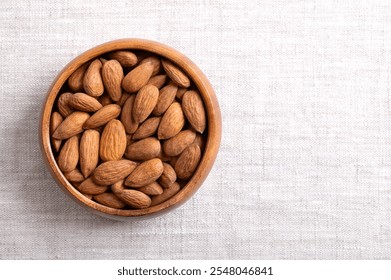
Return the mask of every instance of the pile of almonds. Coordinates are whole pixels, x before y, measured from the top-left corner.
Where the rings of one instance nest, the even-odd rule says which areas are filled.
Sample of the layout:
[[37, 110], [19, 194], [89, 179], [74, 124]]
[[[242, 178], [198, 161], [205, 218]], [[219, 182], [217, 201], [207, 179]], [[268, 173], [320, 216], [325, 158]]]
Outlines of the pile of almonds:
[[201, 158], [205, 143], [206, 115], [202, 99], [194, 85], [182, 70], [170, 61], [150, 53], [125, 50], [108, 53], [83, 65], [71, 74], [59, 95], [52, 112], [50, 128], [52, 147], [58, 166], [68, 181], [87, 197], [105, 206], [118, 209], [140, 209], [159, 204], [169, 199], [185, 186], [196, 170]]

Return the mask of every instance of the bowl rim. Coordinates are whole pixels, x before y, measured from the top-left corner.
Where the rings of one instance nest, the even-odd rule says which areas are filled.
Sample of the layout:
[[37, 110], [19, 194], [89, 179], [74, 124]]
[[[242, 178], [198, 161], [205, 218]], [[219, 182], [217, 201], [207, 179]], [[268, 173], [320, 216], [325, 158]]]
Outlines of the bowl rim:
[[[221, 139], [221, 114], [218, 102], [213, 89], [209, 81], [201, 70], [188, 58], [178, 51], [164, 44], [154, 41], [144, 39], [126, 38], [107, 42], [94, 47], [86, 51], [79, 55], [67, 64], [59, 73], [50, 86], [45, 99], [41, 113], [39, 134], [42, 153], [46, 164], [52, 176], [63, 191], [76, 201], [77, 203], [86, 207], [95, 213], [105, 217], [118, 219], [122, 220], [129, 217], [153, 216], [164, 213], [180, 205], [189, 199], [199, 189], [211, 170], [218, 153]], [[195, 84], [203, 99], [207, 116], [207, 136], [205, 149], [200, 162], [195, 172], [192, 177], [187, 183], [176, 195], [164, 202], [148, 208], [142, 209], [127, 210], [110, 208], [96, 202], [88, 198], [78, 191], [65, 177], [63, 173], [59, 168], [56, 161], [51, 147], [50, 134], [50, 120], [54, 103], [59, 92], [71, 74], [83, 64], [106, 53], [118, 50], [132, 50], [147, 51], [168, 59], [172, 61], [187, 74], [193, 83]]]

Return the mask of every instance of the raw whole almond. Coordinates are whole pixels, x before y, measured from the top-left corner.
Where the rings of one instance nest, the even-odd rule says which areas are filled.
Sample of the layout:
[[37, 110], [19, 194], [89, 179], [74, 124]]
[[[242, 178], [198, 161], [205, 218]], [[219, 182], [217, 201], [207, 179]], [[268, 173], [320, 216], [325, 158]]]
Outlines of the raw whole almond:
[[179, 86], [184, 88], [188, 88], [190, 85], [190, 81], [188, 77], [176, 66], [170, 61], [163, 59], [162, 62], [163, 67], [170, 79]]
[[135, 121], [132, 114], [133, 110], [134, 102], [136, 95], [132, 94], [134, 95], [129, 96], [122, 108], [121, 119], [121, 121], [123, 124], [127, 133], [131, 134], [135, 132], [137, 130], [138, 126], [138, 122]]
[[106, 192], [109, 188], [109, 186], [105, 185], [100, 185], [94, 182], [91, 177], [83, 181], [77, 188], [79, 191], [85, 194], [95, 195], [100, 194]]
[[129, 51], [115, 51], [108, 54], [108, 58], [117, 60], [121, 65], [123, 67], [132, 67], [132, 66], [136, 65], [138, 60], [136, 55], [133, 53]]
[[190, 90], [185, 93], [182, 99], [182, 107], [185, 115], [188, 120], [192, 126], [195, 130], [201, 133], [205, 130], [206, 124], [206, 115], [203, 103], [199, 93], [193, 90]]
[[61, 150], [60, 151], [58, 158], [58, 165], [62, 172], [69, 172], [75, 169], [79, 160], [79, 141], [77, 136], [73, 136], [65, 142]]
[[158, 139], [153, 137], [149, 137], [135, 142], [126, 147], [125, 157], [131, 160], [141, 160], [143, 161], [151, 159], [157, 157], [159, 154], [161, 149], [161, 145], [159, 140]]
[[58, 100], [57, 105], [58, 109], [60, 114], [65, 118], [71, 114], [74, 110], [70, 107], [69, 102], [70, 99], [72, 98], [73, 94], [69, 92], [67, 92], [62, 94], [61, 94]]
[[175, 98], [178, 87], [177, 86], [173, 84], [169, 84], [161, 89], [159, 92], [159, 95], [157, 103], [155, 107], [151, 113], [155, 116], [159, 116], [163, 114], [169, 107], [173, 102]]
[[176, 98], [180, 100], [182, 100], [183, 96], [188, 89], [186, 88], [178, 88], [176, 95]]
[[101, 61], [98, 59], [93, 60], [87, 69], [85, 74], [83, 78], [83, 86], [86, 93], [94, 97], [100, 96], [102, 95], [104, 91], [104, 87], [101, 75], [101, 71], [102, 65]]
[[85, 131], [82, 136], [80, 142], [80, 148], [79, 152], [80, 156], [80, 166], [82, 174], [87, 178], [93, 172], [97, 165], [99, 160], [99, 147], [100, 135], [98, 131], [90, 129]]
[[137, 166], [135, 170], [127, 177], [125, 181], [125, 185], [128, 186], [135, 187], [135, 188], [144, 186], [149, 184], [157, 180], [161, 175], [163, 171], [163, 164], [161, 160], [156, 158], [144, 162]]
[[180, 185], [179, 184], [175, 182], [168, 188], [166, 188], [164, 189], [162, 194], [158, 195], [152, 197], [151, 206], [157, 205], [171, 198], [177, 193], [178, 193], [180, 189]]
[[175, 136], [163, 142], [163, 149], [166, 155], [171, 156], [176, 156], [183, 152], [189, 145], [193, 143], [196, 137], [196, 133], [194, 131], [190, 130], [185, 130], [181, 131]]
[[134, 162], [127, 160], [121, 160], [117, 161], [108, 161], [101, 164], [97, 167], [93, 173], [93, 180], [98, 184], [107, 185], [111, 185], [125, 178], [136, 168], [137, 164]]
[[83, 131], [83, 125], [88, 118], [90, 117], [88, 113], [76, 111], [71, 114], [67, 117], [65, 119], [57, 128], [53, 134], [53, 137], [57, 139], [66, 139], [78, 134]]
[[129, 189], [125, 189], [123, 190], [114, 194], [118, 197], [125, 203], [133, 208], [140, 209], [149, 207], [151, 204], [151, 198], [147, 195], [139, 191]]
[[81, 182], [85, 180], [85, 178], [81, 172], [80, 172], [77, 168], [69, 172], [65, 172], [64, 175], [67, 180], [74, 183], [76, 182], [77, 183]]
[[179, 157], [175, 164], [175, 171], [177, 175], [177, 177], [183, 179], [187, 179], [191, 177], [195, 171], [200, 161], [201, 157], [201, 151], [199, 146], [195, 144], [191, 144], [188, 148], [185, 149]]
[[121, 97], [122, 91], [121, 85], [123, 80], [124, 76], [123, 70], [120, 64], [117, 60], [109, 60], [103, 64], [102, 71], [102, 77], [104, 85], [109, 95], [113, 101], [119, 101]]
[[96, 128], [101, 126], [118, 117], [121, 111], [121, 107], [119, 105], [115, 104], [110, 104], [103, 107], [92, 115], [88, 120], [84, 123], [83, 128], [86, 129]]
[[167, 75], [163, 75], [165, 74], [161, 75], [158, 75], [151, 77], [147, 84], [153, 85], [157, 87], [159, 89], [164, 85], [167, 79]]
[[70, 89], [75, 92], [83, 91], [83, 78], [86, 71], [89, 65], [89, 63], [86, 63], [81, 66], [74, 72], [72, 73], [68, 79], [68, 84]]
[[174, 102], [167, 110], [164, 114], [158, 128], [158, 138], [161, 139], [167, 139], [172, 137], [179, 133], [183, 127], [185, 123], [185, 118], [180, 104], [176, 102]]
[[141, 59], [140, 65], [141, 65], [145, 63], [151, 63], [153, 65], [153, 69], [152, 76], [154, 76], [158, 74], [160, 72], [161, 68], [161, 63], [160, 59], [154, 56], [151, 56], [146, 58], [142, 60]]
[[92, 97], [84, 93], [77, 93], [73, 94], [69, 101], [69, 105], [74, 109], [85, 112], [95, 112], [102, 108], [102, 104], [99, 101]]
[[161, 119], [161, 117], [151, 117], [144, 121], [137, 129], [134, 133], [133, 135], [133, 139], [136, 140], [142, 139], [147, 137], [151, 136], [156, 133]]
[[124, 78], [122, 82], [122, 86], [124, 90], [130, 93], [134, 93], [141, 89], [144, 85], [146, 85], [152, 75], [154, 68], [153, 64], [151, 62], [147, 62], [138, 66], [128, 73]]
[[[61, 123], [63, 120], [63, 118], [60, 113], [56, 112], [53, 112], [50, 121], [50, 134], [52, 135], [57, 128]], [[55, 151], [57, 152], [59, 151], [61, 146], [62, 140], [59, 140], [52, 137], [51, 140], [52, 145]]]
[[163, 193], [163, 188], [156, 182], [154, 182], [150, 184], [143, 187], [137, 189], [137, 190], [142, 192], [148, 195], [159, 195]]
[[124, 208], [126, 205], [123, 201], [118, 198], [115, 194], [111, 193], [103, 193], [101, 194], [100, 194], [93, 196], [93, 199], [97, 202], [108, 207], [119, 209]]
[[126, 134], [125, 129], [123, 125], [119, 120], [114, 119], [109, 121], [103, 130], [102, 135], [100, 140], [99, 153], [100, 157], [103, 161], [107, 161], [120, 160], [125, 152], [126, 146]]
[[167, 163], [163, 163], [163, 168], [164, 166], [163, 172], [158, 181], [162, 187], [167, 188], [169, 187], [176, 181], [177, 177], [174, 169], [171, 165]]
[[135, 98], [132, 112], [134, 120], [139, 123], [143, 122], [151, 113], [155, 107], [157, 103], [159, 95], [159, 91], [155, 86], [149, 85], [145, 85], [140, 89]]

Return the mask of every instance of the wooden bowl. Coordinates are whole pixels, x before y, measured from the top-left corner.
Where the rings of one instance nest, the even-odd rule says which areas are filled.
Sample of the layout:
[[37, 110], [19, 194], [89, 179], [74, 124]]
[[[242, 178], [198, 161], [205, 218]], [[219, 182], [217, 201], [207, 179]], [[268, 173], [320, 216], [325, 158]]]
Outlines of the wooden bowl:
[[[53, 82], [48, 92], [46, 100], [43, 107], [40, 126], [40, 139], [41, 147], [44, 159], [53, 177], [65, 192], [72, 197], [75, 201], [89, 209], [95, 213], [105, 217], [121, 220], [138, 217], [151, 217], [155, 215], [164, 213], [180, 205], [190, 198], [198, 189], [202, 184], [206, 178], [212, 167], [218, 152], [221, 138], [221, 115], [218, 103], [215, 94], [211, 85], [206, 77], [198, 67], [188, 58], [174, 49], [163, 44], [152, 41], [139, 39], [122, 39], [108, 42], [90, 49], [77, 57], [65, 66]], [[207, 138], [204, 152], [199, 165], [195, 173], [185, 186], [174, 196], [168, 200], [160, 204], [144, 209], [131, 210], [115, 209], [104, 206], [89, 199], [82, 194], [66, 179], [56, 163], [51, 146], [49, 133], [50, 119], [55, 100], [62, 87], [72, 73], [83, 64], [108, 52], [122, 49], [137, 50], [142, 50], [150, 52], [166, 58], [176, 63], [189, 77], [198, 89], [203, 99], [207, 115]]]

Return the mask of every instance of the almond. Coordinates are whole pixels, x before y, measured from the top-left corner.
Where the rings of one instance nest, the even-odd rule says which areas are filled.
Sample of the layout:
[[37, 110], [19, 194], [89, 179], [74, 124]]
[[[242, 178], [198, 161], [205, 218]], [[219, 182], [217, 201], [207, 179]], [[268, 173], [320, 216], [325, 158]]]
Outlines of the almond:
[[92, 130], [86, 130], [83, 134], [80, 141], [80, 147], [79, 151], [80, 155], [80, 165], [81, 171], [86, 179], [93, 172], [97, 165], [99, 160], [99, 147], [100, 135], [98, 131], [90, 129]]
[[163, 74], [164, 75], [158, 75], [151, 77], [147, 84], [153, 85], [157, 87], [159, 89], [164, 85], [167, 79], [167, 75]]
[[105, 106], [113, 103], [109, 95], [105, 93], [103, 95], [98, 98], [100, 99], [98, 99], [102, 106]]
[[83, 131], [83, 125], [88, 118], [90, 117], [88, 113], [75, 111], [67, 117], [65, 119], [57, 128], [53, 134], [53, 137], [57, 139], [66, 139], [78, 134]]
[[141, 187], [149, 184], [157, 180], [161, 175], [163, 171], [163, 164], [161, 160], [156, 158], [144, 162], [137, 166], [135, 170], [126, 178], [125, 183], [126, 186], [137, 187]]
[[111, 193], [103, 193], [101, 194], [100, 194], [93, 196], [93, 199], [97, 202], [108, 207], [119, 209], [124, 208], [126, 205], [123, 201], [118, 198], [115, 194]]
[[78, 190], [84, 194], [95, 195], [100, 194], [106, 192], [109, 188], [109, 186], [105, 185], [100, 185], [94, 182], [91, 177], [83, 181], [77, 188]]
[[163, 172], [158, 181], [162, 187], [167, 188], [169, 187], [176, 181], [177, 177], [174, 169], [171, 165], [167, 163], [163, 163], [163, 168], [164, 166]]
[[146, 58], [142, 60], [141, 59], [140, 65], [144, 64], [145, 63], [151, 63], [153, 65], [153, 69], [152, 76], [153, 76], [157, 75], [160, 71], [162, 67], [161, 68], [161, 63], [160, 59], [154, 56], [151, 56]]
[[123, 70], [120, 64], [117, 60], [109, 60], [103, 64], [102, 71], [102, 77], [104, 85], [106, 89], [112, 100], [117, 101], [119, 101], [121, 97], [122, 91], [121, 85], [123, 80], [124, 76]]
[[159, 195], [163, 193], [163, 188], [156, 182], [154, 182], [150, 184], [143, 187], [137, 189], [137, 190], [142, 192], [146, 194], [147, 195]]
[[158, 138], [161, 139], [167, 139], [172, 137], [179, 133], [183, 127], [185, 123], [185, 120], [181, 105], [179, 103], [175, 102], [174, 103], [170, 105], [170, 106], [164, 114], [158, 128]]
[[131, 97], [131, 94], [126, 92], [123, 92], [119, 101], [115, 103], [122, 107], [122, 105], [123, 107], [126, 101], [129, 97], [130, 95]]
[[141, 89], [144, 85], [146, 85], [152, 75], [154, 68], [153, 64], [151, 62], [147, 62], [138, 66], [128, 73], [124, 78], [122, 82], [122, 86], [124, 90], [130, 93], [134, 93]]
[[118, 197], [125, 203], [133, 208], [140, 209], [149, 207], [151, 204], [151, 198], [147, 195], [139, 191], [127, 189], [125, 189], [118, 192], [115, 192], [115, 195]]
[[64, 175], [67, 180], [73, 183], [77, 183], [81, 182], [85, 180], [85, 178], [81, 172], [77, 169], [77, 168], [69, 172], [65, 172]]
[[205, 130], [206, 124], [206, 115], [204, 106], [201, 98], [198, 92], [194, 91], [195, 90], [190, 90], [185, 93], [182, 100], [182, 107], [185, 115], [188, 120], [192, 126], [195, 130], [201, 133]]
[[98, 59], [93, 60], [87, 69], [85, 74], [83, 78], [83, 86], [86, 93], [94, 97], [100, 96], [102, 95], [104, 91], [104, 87], [101, 75], [101, 71], [102, 65], [101, 61]]
[[177, 193], [178, 193], [180, 189], [180, 185], [179, 184], [175, 182], [168, 188], [166, 188], [164, 189], [162, 194], [158, 195], [152, 197], [151, 202], [151, 206], [157, 205], [165, 201], [166, 201], [172, 197]]
[[161, 146], [159, 140], [153, 137], [149, 137], [135, 142], [126, 147], [125, 157], [131, 160], [148, 160], [156, 157], [160, 154]]
[[151, 113], [156, 105], [158, 100], [159, 94], [159, 90], [154, 86], [150, 85], [146, 85], [140, 89], [135, 98], [134, 104], [133, 107], [133, 112], [132, 112], [134, 120], [139, 123], [143, 122]]
[[121, 111], [121, 107], [119, 105], [115, 104], [110, 104], [103, 107], [92, 115], [88, 120], [84, 123], [83, 128], [86, 129], [96, 128], [101, 126], [118, 117]]
[[72, 73], [68, 79], [68, 84], [70, 89], [75, 92], [83, 91], [83, 81], [84, 75], [89, 65], [89, 63], [86, 63], [81, 66], [74, 72]]
[[135, 132], [137, 130], [138, 126], [138, 122], [135, 121], [132, 114], [133, 110], [134, 102], [136, 95], [132, 94], [134, 95], [129, 96], [123, 106], [121, 116], [121, 121], [123, 124], [127, 133], [131, 134]]
[[199, 146], [195, 144], [191, 144], [189, 147], [184, 150], [177, 160], [175, 164], [175, 171], [177, 175], [178, 178], [183, 179], [188, 179], [192, 176], [196, 169], [200, 161], [201, 157], [201, 151]]
[[206, 140], [205, 142], [205, 136], [204, 138], [202, 134], [197, 133], [195, 139], [193, 143], [199, 146], [201, 151], [202, 152], [205, 148], [206, 142], [205, 144]]
[[176, 156], [182, 153], [189, 145], [193, 143], [196, 137], [196, 133], [190, 130], [183, 130], [173, 137], [163, 142], [163, 149], [166, 155], [171, 156]]
[[70, 99], [72, 98], [73, 94], [69, 92], [67, 92], [62, 94], [61, 94], [59, 98], [57, 103], [58, 109], [60, 114], [65, 118], [71, 114], [74, 110], [70, 107], [69, 102]]
[[108, 58], [117, 60], [121, 65], [123, 67], [131, 67], [137, 64], [137, 56], [133, 53], [129, 51], [115, 51], [108, 54]]
[[182, 100], [183, 96], [188, 89], [186, 88], [178, 88], [176, 95], [176, 98], [180, 100]]
[[102, 104], [99, 101], [92, 97], [84, 93], [77, 93], [73, 94], [69, 101], [69, 105], [74, 109], [81, 111], [88, 112], [93, 112], [97, 111], [102, 108]]
[[152, 112], [153, 115], [158, 116], [162, 115], [169, 107], [173, 102], [175, 98], [178, 87], [177, 86], [173, 84], [169, 84], [161, 89], [159, 92], [159, 95], [157, 103], [153, 111]]
[[161, 149], [159, 155], [156, 157], [162, 160], [164, 162], [169, 162], [171, 159], [171, 157], [165, 154], [162, 148]]
[[170, 61], [163, 59], [162, 62], [163, 67], [165, 71], [172, 81], [178, 85], [179, 86], [184, 88], [188, 88], [190, 85], [190, 81], [188, 77], [176, 66]]
[[75, 169], [79, 160], [79, 141], [77, 136], [73, 136], [65, 142], [59, 154], [57, 162], [60, 169], [64, 172], [69, 172]]
[[108, 161], [101, 164], [97, 167], [93, 173], [93, 180], [98, 184], [106, 185], [110, 185], [115, 183], [123, 179], [129, 175], [135, 168], [137, 164], [134, 162], [127, 160], [121, 160], [117, 161]]
[[107, 161], [120, 160], [125, 152], [126, 146], [126, 134], [125, 129], [123, 125], [119, 120], [114, 119], [109, 121], [103, 130], [102, 135], [100, 141], [99, 153], [100, 157], [103, 161]]
[[[63, 120], [63, 118], [60, 113], [56, 112], [53, 112], [50, 121], [50, 135], [52, 135], [57, 128], [61, 123]], [[55, 150], [57, 153], [60, 149], [62, 141], [54, 138], [52, 136], [51, 141], [54, 151]]]
[[134, 133], [133, 138], [135, 140], [137, 140], [145, 138], [151, 136], [156, 133], [161, 119], [161, 117], [153, 117], [146, 119], [137, 129]]

